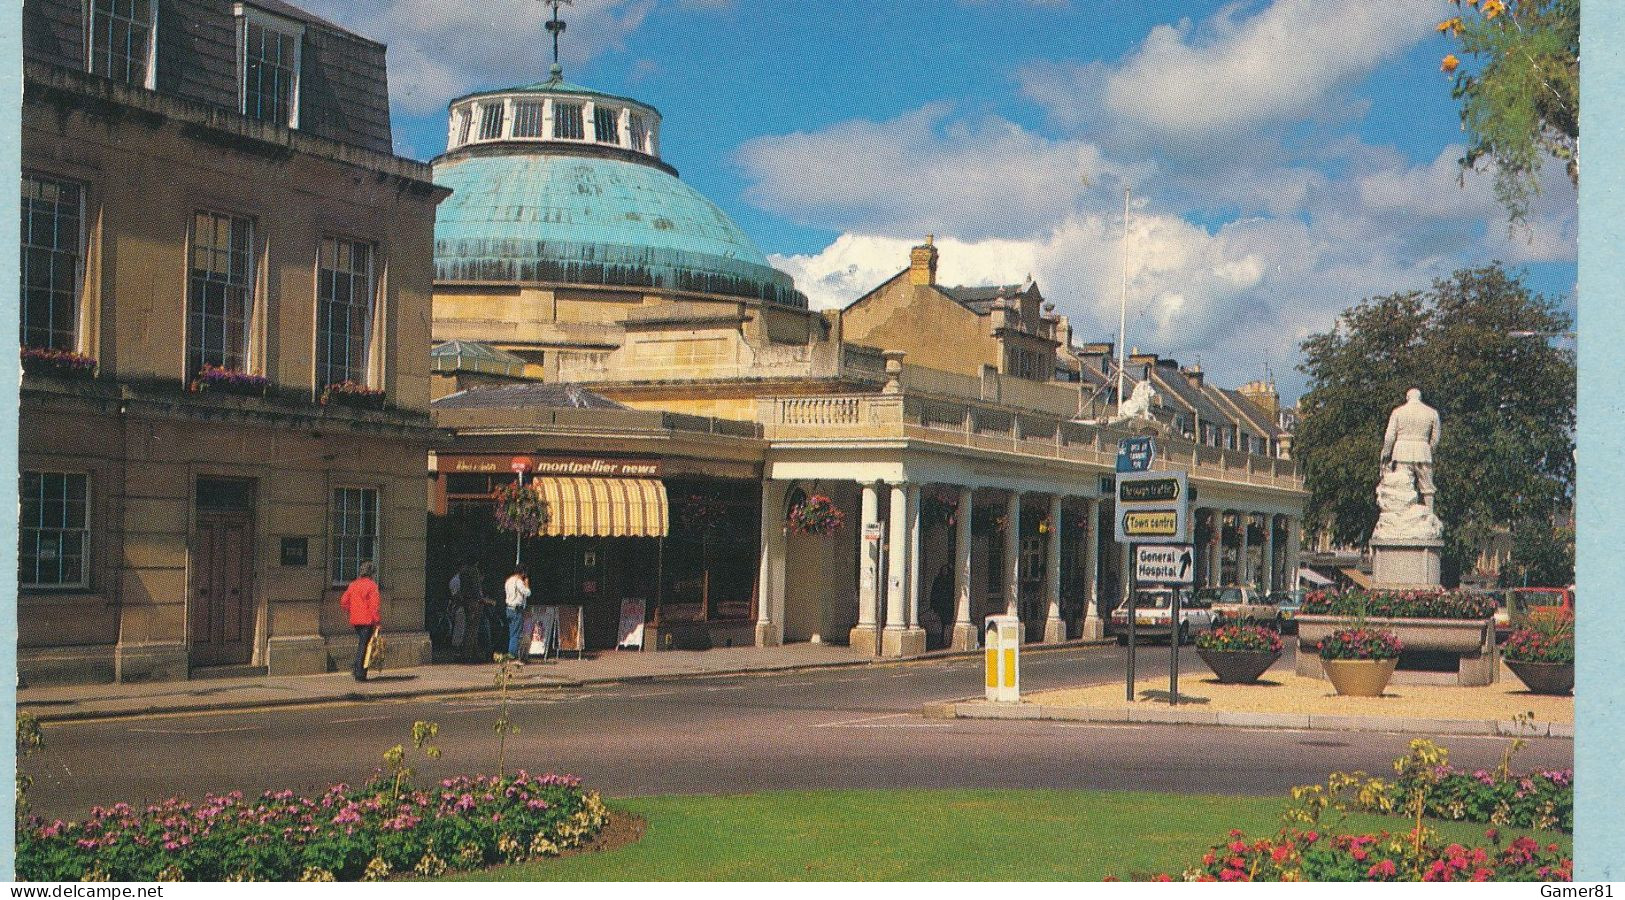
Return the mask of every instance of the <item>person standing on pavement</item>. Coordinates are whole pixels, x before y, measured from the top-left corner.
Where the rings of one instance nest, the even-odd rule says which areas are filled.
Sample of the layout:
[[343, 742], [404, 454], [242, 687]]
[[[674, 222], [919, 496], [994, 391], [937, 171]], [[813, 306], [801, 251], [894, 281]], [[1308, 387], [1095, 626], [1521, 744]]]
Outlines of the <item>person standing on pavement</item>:
[[360, 562], [357, 577], [347, 587], [340, 600], [342, 608], [347, 611], [350, 622], [356, 631], [358, 643], [353, 665], [353, 677], [358, 682], [367, 680], [365, 657], [367, 646], [381, 624], [381, 598], [378, 586], [373, 577], [375, 570], [374, 564], [369, 560]]
[[514, 570], [505, 583], [506, 620], [508, 636], [508, 657], [523, 662], [519, 653], [522, 634], [522, 627], [525, 609], [531, 594], [526, 567], [521, 564], [515, 566]]

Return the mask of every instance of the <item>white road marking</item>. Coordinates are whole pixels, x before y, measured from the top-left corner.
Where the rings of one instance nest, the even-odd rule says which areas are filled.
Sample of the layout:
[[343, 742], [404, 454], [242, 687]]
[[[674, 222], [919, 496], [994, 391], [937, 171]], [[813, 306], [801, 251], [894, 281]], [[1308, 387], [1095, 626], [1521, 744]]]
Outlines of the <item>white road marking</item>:
[[873, 722], [910, 715], [910, 713], [895, 713], [889, 714], [835, 722], [817, 724], [813, 727], [832, 727], [856, 725], [863, 723]]
[[343, 724], [372, 721], [378, 721], [388, 719], [388, 716], [372, 716], [370, 717], [364, 717], [334, 720], [330, 724]]
[[132, 728], [128, 731], [143, 733], [196, 736], [238, 732], [244, 732], [261, 730], [261, 726], [242, 726], [238, 727], [211, 729], [164, 729]]
[[744, 690], [746, 686], [728, 686], [724, 687], [708, 687], [704, 689], [707, 692], [714, 692], [740, 690]]
[[653, 697], [666, 696], [679, 693], [678, 691], [657, 691], [651, 692], [623, 695], [627, 699], [636, 699]]
[[1144, 726], [1140, 725], [1110, 724], [1102, 723], [1097, 724], [1079, 723], [1064, 723], [1050, 722], [1051, 727], [1060, 728], [1115, 730], [1142, 730]]

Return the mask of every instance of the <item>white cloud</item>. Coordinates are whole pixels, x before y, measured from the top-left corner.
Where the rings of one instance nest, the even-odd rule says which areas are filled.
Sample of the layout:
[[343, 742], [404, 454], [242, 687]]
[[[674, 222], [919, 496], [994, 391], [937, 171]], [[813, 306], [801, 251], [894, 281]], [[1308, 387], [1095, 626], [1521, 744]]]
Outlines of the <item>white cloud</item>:
[[1072, 125], [1092, 124], [1133, 129], [1153, 138], [1205, 144], [1218, 137], [1323, 115], [1339, 115], [1337, 104], [1327, 104], [1381, 63], [1427, 35], [1441, 14], [1431, 4], [1410, 0], [1330, 4], [1313, 0], [1277, 0], [1249, 17], [1240, 3], [1230, 4], [1198, 26], [1187, 19], [1153, 28], [1142, 43], [1116, 65], [1055, 63], [1032, 65], [1021, 74], [1026, 93], [1046, 107], [1058, 121]]
[[[391, 104], [412, 115], [442, 110], [450, 99], [472, 91], [545, 80], [551, 60], [551, 43], [542, 26], [545, 7], [534, 0], [483, 0], [477, 4], [439, 0], [307, 0], [301, 5], [368, 38], [387, 43]], [[657, 0], [599, 0], [564, 10], [567, 28], [560, 54], [567, 71], [607, 49], [620, 47], [626, 35], [639, 28]]]
[[997, 117], [968, 121], [951, 118], [952, 105], [935, 102], [883, 123], [854, 118], [816, 132], [754, 138], [739, 147], [734, 159], [754, 182], [745, 197], [760, 207], [806, 224], [837, 228], [858, 227], [905, 233], [949, 231], [966, 238], [1033, 234], [1075, 211], [1084, 197], [1101, 195], [1102, 182], [1145, 177], [1148, 166], [1124, 167], [1104, 158], [1096, 145], [1076, 140], [1050, 140]]

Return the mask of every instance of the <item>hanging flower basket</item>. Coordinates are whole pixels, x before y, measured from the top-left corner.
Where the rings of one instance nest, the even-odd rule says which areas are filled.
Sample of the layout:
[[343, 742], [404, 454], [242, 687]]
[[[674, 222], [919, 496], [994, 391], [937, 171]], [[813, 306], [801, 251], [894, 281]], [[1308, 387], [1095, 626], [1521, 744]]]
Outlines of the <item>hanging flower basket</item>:
[[269, 378], [212, 365], [205, 365], [189, 385], [189, 390], [193, 392], [217, 392], [248, 396], [263, 397], [270, 383]]
[[720, 527], [728, 518], [728, 507], [723, 503], [701, 494], [691, 494], [681, 499], [678, 508], [678, 519], [685, 531], [706, 532]]
[[936, 527], [955, 528], [958, 520], [958, 498], [939, 491], [925, 498], [922, 505], [922, 517], [926, 527]]
[[815, 493], [792, 505], [787, 516], [787, 525], [794, 532], [806, 535], [827, 535], [832, 534], [841, 528], [844, 522], [844, 514], [827, 495]]
[[499, 530], [528, 536], [539, 534], [549, 520], [549, 512], [546, 502], [542, 500], [537, 491], [531, 486], [522, 487], [517, 483], [501, 485], [492, 493], [497, 505], [493, 514]]
[[319, 401], [321, 405], [342, 405], [367, 409], [380, 409], [384, 406], [385, 392], [381, 389], [377, 389], [358, 383], [346, 380], [328, 385], [323, 391]]
[[89, 378], [93, 376], [97, 363], [96, 359], [87, 355], [59, 349], [34, 347], [22, 347], [21, 352], [21, 360], [24, 371], [29, 374], [76, 378]]

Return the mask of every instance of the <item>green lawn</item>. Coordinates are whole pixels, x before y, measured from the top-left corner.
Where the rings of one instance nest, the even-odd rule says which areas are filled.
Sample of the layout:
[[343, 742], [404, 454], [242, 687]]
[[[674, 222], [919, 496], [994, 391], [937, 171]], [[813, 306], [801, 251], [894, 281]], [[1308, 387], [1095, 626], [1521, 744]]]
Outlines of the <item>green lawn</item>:
[[[778, 880], [1098, 880], [1108, 874], [1127, 877], [1159, 871], [1179, 872], [1235, 827], [1255, 837], [1277, 831], [1284, 799], [1081, 791], [917, 790], [889, 791], [776, 792], [725, 796], [666, 796], [615, 800], [610, 807], [645, 817], [649, 826], [641, 841], [612, 852], [586, 854], [458, 876], [497, 880], [686, 880], [693, 881]], [[1408, 830], [1404, 819], [1362, 816], [1349, 818], [1347, 831]], [[1453, 841], [1481, 842], [1484, 826], [1458, 823], [1431, 823]], [[1567, 835], [1542, 834], [1540, 840], [1571, 846]]]

